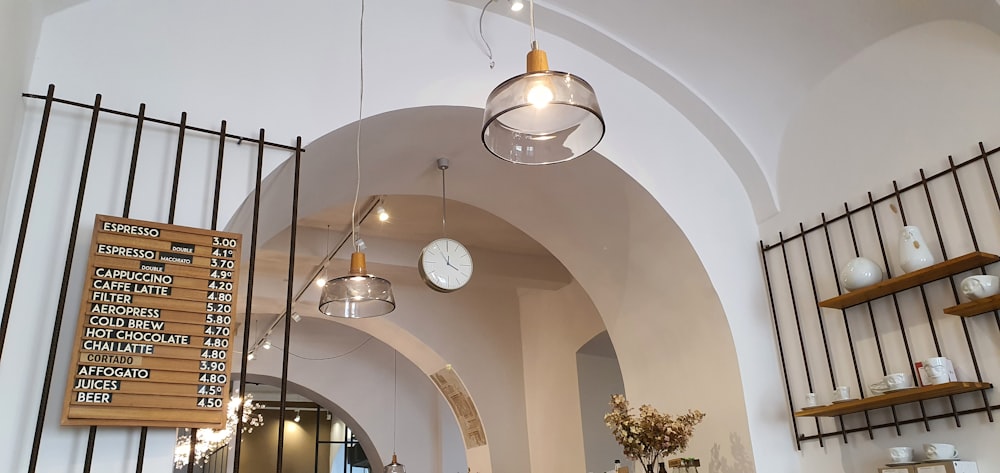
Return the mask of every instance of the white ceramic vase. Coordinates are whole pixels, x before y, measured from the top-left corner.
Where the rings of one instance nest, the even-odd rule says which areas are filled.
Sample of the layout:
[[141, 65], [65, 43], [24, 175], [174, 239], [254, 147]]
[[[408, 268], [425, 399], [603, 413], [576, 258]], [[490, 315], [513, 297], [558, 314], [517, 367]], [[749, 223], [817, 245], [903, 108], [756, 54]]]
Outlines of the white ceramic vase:
[[902, 270], [906, 273], [912, 272], [935, 264], [936, 262], [919, 229], [915, 226], [905, 226], [900, 234], [899, 245], [899, 263]]
[[875, 284], [883, 280], [884, 274], [881, 267], [871, 260], [863, 257], [858, 257], [851, 260], [842, 268], [840, 276], [842, 286], [848, 291], [850, 291]]

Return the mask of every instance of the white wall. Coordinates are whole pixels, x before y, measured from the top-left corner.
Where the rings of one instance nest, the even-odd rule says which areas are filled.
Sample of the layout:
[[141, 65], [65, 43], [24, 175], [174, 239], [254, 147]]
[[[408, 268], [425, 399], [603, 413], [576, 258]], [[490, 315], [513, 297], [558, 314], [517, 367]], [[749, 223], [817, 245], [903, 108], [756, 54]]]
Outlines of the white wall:
[[556, 291], [522, 290], [519, 294], [521, 313], [521, 333], [524, 356], [525, 401], [528, 426], [529, 451], [532, 469], [539, 471], [583, 471], [587, 469], [580, 404], [580, 384], [575, 367], [577, 349], [604, 329], [599, 316], [578, 284], [574, 284]]
[[[1000, 37], [977, 26], [956, 22], [936, 22], [905, 30], [874, 45], [841, 66], [813, 90], [796, 115], [786, 134], [780, 174], [781, 215], [762, 225], [765, 244], [776, 241], [778, 231], [797, 232], [797, 222], [804, 221], [807, 227], [819, 223], [819, 213], [825, 211], [828, 219], [842, 212], [845, 200], [853, 208], [867, 202], [867, 190], [877, 198], [891, 192], [893, 179], [902, 187], [919, 180], [918, 168], [930, 175], [946, 168], [949, 154], [959, 163], [979, 153], [977, 142], [984, 140], [987, 150], [1000, 144], [1000, 135], [995, 118], [1000, 102], [996, 79], [1000, 74]], [[815, 441], [805, 442], [800, 457], [801, 471], [842, 473], [870, 471], [887, 461], [886, 448], [905, 444], [919, 449], [924, 442], [956, 443], [963, 459], [977, 460], [983, 472], [1000, 462], [995, 440], [995, 425], [988, 422], [984, 413], [961, 417], [962, 428], [956, 428], [953, 420], [932, 421], [930, 433], [920, 423], [904, 426], [900, 437], [891, 429], [877, 430], [873, 441], [865, 433], [851, 434], [845, 446], [840, 438], [828, 438], [824, 449]], [[944, 355], [954, 359], [963, 380], [976, 380], [959, 318], [943, 315], [941, 309], [956, 303], [947, 282], [928, 284], [927, 296]], [[798, 242], [790, 246], [792, 272], [797, 271], [796, 288], [816, 389], [824, 403], [830, 383], [819, 334], [818, 322]], [[1000, 238], [995, 229], [1000, 217], [982, 164], [959, 172], [982, 250], [995, 253]], [[951, 177], [930, 186], [949, 257], [973, 250]], [[935, 353], [920, 294], [913, 289], [899, 296], [904, 325], [917, 360]], [[885, 299], [874, 302], [873, 309], [889, 371], [909, 371], [892, 302]], [[882, 374], [867, 309], [862, 306], [847, 311], [856, 338], [863, 386], [877, 381]], [[836, 295], [831, 266], [839, 268], [854, 254], [845, 228], [833, 235], [837, 262], [830, 263], [821, 234], [811, 238], [821, 299]], [[997, 362], [996, 322], [985, 314], [967, 321], [985, 381], [990, 382], [1000, 377], [1000, 366]], [[840, 312], [824, 309], [821, 314], [831, 335], [835, 374], [857, 390]], [[920, 226], [934, 255], [942, 257], [922, 189], [904, 200], [908, 223]], [[794, 405], [798, 408], [807, 389], [793, 321], [784, 323]], [[884, 205], [878, 209], [892, 274], [901, 275], [896, 254], [900, 219]], [[882, 263], [869, 213], [855, 217], [862, 253]], [[982, 407], [982, 399], [977, 393], [955, 397], [959, 409]], [[791, 306], [787, 293], [779, 289], [778, 311], [790, 315]], [[929, 413], [947, 412], [947, 402], [938, 400], [925, 403]], [[813, 420], [798, 420], [800, 431], [810, 436], [817, 431]], [[770, 257], [778, 278], [784, 277], [780, 253]], [[898, 408], [900, 418], [920, 414], [912, 404]], [[873, 411], [873, 422], [890, 422], [888, 410]], [[845, 417], [851, 427], [865, 424], [858, 414]], [[838, 427], [831, 418], [820, 424], [828, 432]], [[995, 264], [986, 269], [995, 274]]]
[[594, 473], [608, 471], [614, 459], [623, 459], [622, 448], [615, 440], [613, 434], [604, 422], [603, 417], [609, 410], [609, 403], [612, 395], [623, 393], [624, 389], [617, 358], [600, 355], [595, 355], [578, 352], [576, 356], [577, 360], [581, 412], [587, 471]]
[[3, 0], [0, 4], [0, 61], [5, 65], [0, 71], [0, 137], [0, 220], [3, 219], [9, 193], [11, 176], [23, 112], [23, 103], [20, 97], [27, 84], [37, 40], [38, 31], [41, 21], [34, 13], [30, 1], [14, 0]]

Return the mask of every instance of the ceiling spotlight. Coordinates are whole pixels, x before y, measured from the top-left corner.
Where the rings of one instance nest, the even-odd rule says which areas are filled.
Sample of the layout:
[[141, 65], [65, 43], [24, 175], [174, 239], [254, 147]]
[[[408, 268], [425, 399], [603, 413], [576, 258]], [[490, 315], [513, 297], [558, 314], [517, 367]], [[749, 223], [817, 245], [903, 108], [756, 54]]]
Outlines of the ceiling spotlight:
[[247, 356], [247, 360], [250, 361], [254, 359], [255, 358], [255, 354], [252, 352], [250, 352]]
[[267, 339], [265, 339], [261, 345], [263, 349], [267, 350], [271, 349], [272, 345], [270, 341]]
[[296, 410], [296, 415], [293, 420], [297, 423], [301, 421], [301, 417], [299, 412], [300, 411]]
[[381, 203], [376, 207], [376, 212], [379, 222], [385, 222], [389, 220], [390, 216]]
[[323, 287], [327, 284], [327, 280], [324, 276], [320, 276], [315, 280], [315, 284], [319, 287]]
[[481, 138], [488, 151], [502, 159], [516, 164], [535, 165], [552, 164], [571, 160], [592, 150], [604, 138], [605, 124], [594, 90], [586, 81], [572, 74], [550, 70], [545, 52], [539, 48], [535, 38], [533, 0], [529, 0], [531, 48], [527, 56], [526, 73], [511, 78], [497, 86], [489, 96], [485, 108]]
[[524, 8], [524, 4], [523, 1], [519, 0], [511, 0], [510, 3], [510, 7], [511, 11], [517, 12], [522, 10]]
[[331, 421], [332, 419], [332, 414], [329, 412], [327, 412], [326, 415], [326, 420]]
[[291, 318], [292, 316], [293, 321], [298, 322], [302, 321], [301, 320], [301, 315], [296, 312], [293, 312]]

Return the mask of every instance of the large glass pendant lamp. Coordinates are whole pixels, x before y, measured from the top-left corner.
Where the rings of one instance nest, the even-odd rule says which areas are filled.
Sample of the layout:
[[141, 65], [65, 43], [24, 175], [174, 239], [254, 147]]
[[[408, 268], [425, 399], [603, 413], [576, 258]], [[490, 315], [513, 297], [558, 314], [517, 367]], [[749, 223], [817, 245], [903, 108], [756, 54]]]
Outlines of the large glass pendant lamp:
[[482, 131], [482, 140], [487, 149], [497, 157], [517, 164], [540, 165], [569, 161], [593, 149], [603, 138], [605, 130], [604, 120], [594, 91], [586, 81], [569, 73], [549, 70], [546, 52], [539, 49], [534, 38], [533, 0], [529, 4], [531, 39], [531, 49], [527, 55], [527, 72], [509, 79], [495, 88], [487, 100]]
[[354, 248], [351, 258], [350, 271], [348, 275], [328, 280], [324, 286], [318, 308], [325, 315], [349, 318], [362, 318], [386, 315], [394, 310], [395, 304], [390, 281], [368, 273], [362, 245], [358, 233], [357, 209], [361, 178], [361, 138], [364, 96], [364, 61], [363, 50], [364, 0], [361, 0], [360, 38], [360, 86], [358, 116], [356, 136], [356, 184], [351, 217], [351, 237]]

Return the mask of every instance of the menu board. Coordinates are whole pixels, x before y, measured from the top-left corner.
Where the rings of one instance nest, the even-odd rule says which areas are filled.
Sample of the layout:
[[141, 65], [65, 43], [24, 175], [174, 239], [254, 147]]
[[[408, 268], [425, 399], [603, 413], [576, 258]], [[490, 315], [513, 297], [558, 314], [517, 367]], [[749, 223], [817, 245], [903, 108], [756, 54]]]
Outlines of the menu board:
[[62, 425], [94, 425], [217, 428], [224, 427], [227, 386], [231, 374], [235, 311], [241, 248], [240, 234], [96, 215], [86, 279], [68, 379]]

